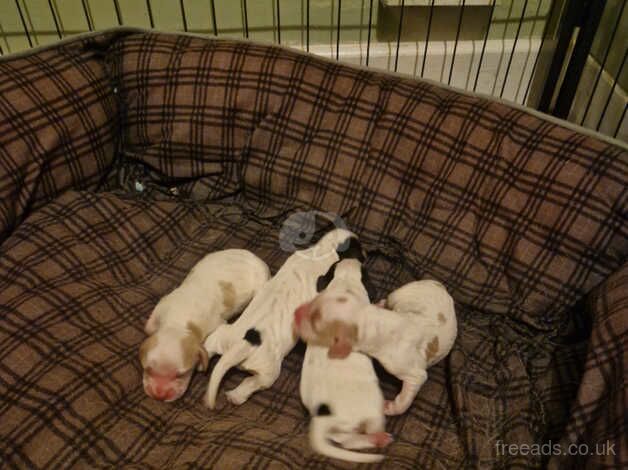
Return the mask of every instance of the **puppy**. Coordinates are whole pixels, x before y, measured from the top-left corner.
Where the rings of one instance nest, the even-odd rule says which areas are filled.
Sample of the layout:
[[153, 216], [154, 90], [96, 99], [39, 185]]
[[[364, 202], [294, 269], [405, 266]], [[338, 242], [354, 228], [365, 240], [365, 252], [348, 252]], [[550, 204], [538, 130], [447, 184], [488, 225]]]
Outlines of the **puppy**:
[[[391, 436], [385, 432], [384, 399], [370, 358], [360, 353], [351, 352], [342, 360], [328, 358], [327, 348], [310, 344], [307, 348], [302, 368], [300, 387], [301, 398], [311, 417], [309, 438], [312, 449], [326, 456], [354, 462], [380, 462], [384, 457], [378, 454], [368, 454], [355, 452], [345, 449], [357, 449], [387, 446], [392, 440]], [[341, 298], [347, 290], [353, 292], [356, 298], [366, 306], [370, 301], [362, 280], [361, 263], [356, 259], [345, 259], [335, 264], [330, 268], [333, 278], [326, 288], [327, 293]], [[335, 336], [334, 326], [330, 331], [318, 330], [319, 314], [312, 312], [312, 326], [319, 334]], [[299, 327], [304, 315], [304, 306], [295, 311], [295, 330]], [[324, 284], [326, 275], [319, 278], [319, 289]], [[331, 445], [330, 440], [341, 445], [344, 449]]]
[[237, 249], [230, 249], [209, 254], [196, 264], [181, 285], [160, 300], [146, 322], [145, 331], [149, 336], [141, 345], [139, 352], [143, 373], [143, 384], [145, 392], [151, 397], [163, 401], [174, 401], [186, 391], [196, 365], [201, 370], [207, 369], [208, 357], [202, 345], [208, 334], [244, 308], [270, 277], [269, 269], [263, 261], [249, 251]]
[[431, 280], [410, 282], [389, 295], [384, 309], [376, 305], [365, 305], [363, 299], [350, 290], [344, 292], [324, 291], [301, 309], [297, 331], [303, 340], [311, 344], [329, 347], [329, 356], [341, 358], [346, 356], [354, 349], [376, 358], [387, 371], [403, 381], [402, 389], [393, 402], [385, 402], [384, 412], [388, 415], [402, 414], [409, 408], [420, 388], [427, 379], [426, 369], [441, 360], [450, 352], [457, 334], [457, 326], [453, 300], [442, 284]]
[[254, 374], [244, 379], [239, 386], [227, 393], [227, 399], [232, 403], [238, 405], [243, 403], [256, 391], [270, 387], [279, 376], [281, 363], [286, 354], [294, 347], [298, 338], [292, 333], [293, 311], [301, 304], [316, 295], [316, 282], [319, 276], [325, 273], [334, 262], [356, 250], [357, 239], [351, 232], [341, 229], [336, 229], [329, 232], [316, 244], [308, 249], [297, 251], [290, 256], [275, 275], [254, 298], [236, 322], [230, 325], [222, 325], [206, 340], [204, 345], [209, 357], [215, 354], [223, 355], [212, 371], [205, 400], [207, 407], [214, 409], [219, 385], [225, 373], [232, 367], [237, 366]]

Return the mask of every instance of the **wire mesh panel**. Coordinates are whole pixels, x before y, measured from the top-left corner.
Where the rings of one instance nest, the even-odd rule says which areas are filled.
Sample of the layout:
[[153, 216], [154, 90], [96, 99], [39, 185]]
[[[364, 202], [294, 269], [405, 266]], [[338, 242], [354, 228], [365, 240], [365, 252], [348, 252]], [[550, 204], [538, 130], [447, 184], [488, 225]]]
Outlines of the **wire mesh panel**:
[[[182, 0], [176, 1], [132, 0], [0, 0], [0, 55], [47, 43], [70, 35], [119, 25], [127, 25], [171, 31], [186, 31], [214, 36], [270, 41], [346, 62], [433, 79], [452, 86], [491, 95], [535, 107], [540, 101], [557, 43], [558, 32], [564, 20], [568, 6], [574, 3], [567, 0]], [[625, 0], [608, 0], [600, 28], [606, 31], [595, 53], [588, 58], [569, 115], [570, 120], [626, 140], [625, 130], [627, 70], [625, 63], [625, 48], [628, 43]]]

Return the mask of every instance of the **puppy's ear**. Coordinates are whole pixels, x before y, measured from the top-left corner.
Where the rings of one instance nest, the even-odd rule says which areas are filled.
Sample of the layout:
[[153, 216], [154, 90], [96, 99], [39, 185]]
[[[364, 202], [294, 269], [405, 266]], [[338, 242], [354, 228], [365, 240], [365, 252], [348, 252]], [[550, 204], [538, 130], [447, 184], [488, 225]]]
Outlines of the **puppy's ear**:
[[146, 363], [148, 351], [154, 346], [155, 342], [155, 338], [151, 336], [145, 339], [141, 344], [139, 350], [139, 357], [142, 368], [146, 368]]
[[342, 323], [338, 323], [335, 327], [335, 333], [332, 345], [328, 348], [328, 357], [334, 359], [342, 359], [347, 357], [352, 351], [353, 346], [357, 338], [357, 325], [349, 325]]
[[197, 370], [201, 371], [205, 371], [208, 367], [209, 359], [207, 351], [205, 350], [203, 346], [200, 346], [198, 351], [199, 359], [198, 357], [199, 362], [197, 366]]
[[154, 309], [147, 321], [145, 325], [144, 330], [147, 335], [152, 335], [158, 330], [159, 326], [159, 316], [157, 312], [157, 309]]

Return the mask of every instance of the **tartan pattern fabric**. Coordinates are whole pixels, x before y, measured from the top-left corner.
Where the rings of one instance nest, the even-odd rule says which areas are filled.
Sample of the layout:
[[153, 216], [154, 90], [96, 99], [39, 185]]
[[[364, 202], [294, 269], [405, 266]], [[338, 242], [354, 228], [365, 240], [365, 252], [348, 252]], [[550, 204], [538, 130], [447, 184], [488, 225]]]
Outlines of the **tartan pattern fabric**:
[[0, 59], [0, 164], [0, 242], [18, 225], [28, 211], [38, 208], [65, 190], [75, 187], [95, 189], [113, 160], [118, 114], [117, 102], [98, 45], [107, 39], [108, 35], [77, 41], [38, 53], [15, 59]]
[[[396, 438], [379, 468], [512, 468], [620, 466], [628, 461], [625, 438], [626, 272], [626, 153], [619, 148], [507, 106], [428, 84], [352, 68], [275, 47], [178, 35], [124, 32], [77, 40], [23, 57], [1, 61], [0, 66], [26, 73], [23, 63], [64, 63], [79, 54], [98, 78], [86, 83], [78, 65], [54, 77], [62, 86], [81, 90], [79, 97], [101, 97], [110, 108], [78, 126], [75, 112], [61, 113], [69, 105], [62, 100], [41, 103], [63, 116], [54, 125], [75, 132], [65, 146], [73, 146], [100, 125], [101, 140], [89, 140], [91, 154], [72, 148], [61, 161], [54, 145], [33, 156], [0, 150], [0, 169], [23, 161], [44, 183], [38, 191], [20, 179], [0, 179], [4, 204], [21, 193], [33, 201], [2, 227], [8, 237], [0, 246], [0, 459], [8, 468], [354, 468], [351, 464], [325, 459], [308, 451], [307, 418], [297, 393], [303, 346], [288, 355], [277, 383], [239, 407], [228, 406], [221, 392], [218, 411], [210, 412], [201, 404], [208, 377], [197, 373], [183, 399], [169, 404], [151, 400], [142, 391], [137, 353], [146, 317], [159, 298], [178, 284], [197, 260], [210, 251], [232, 246], [251, 249], [276, 270], [289, 254], [281, 250], [277, 239], [284, 219], [298, 209], [338, 212], [365, 241], [371, 253], [368, 270], [381, 295], [418, 276], [436, 277], [447, 285], [456, 300], [460, 334], [449, 357], [428, 371], [429, 378], [408, 413], [387, 420], [387, 428]], [[579, 457], [498, 453], [498, 444], [586, 443], [592, 447], [609, 439], [616, 455]], [[21, 146], [50, 132], [46, 127], [15, 123], [0, 138]], [[25, 114], [38, 98], [23, 81], [17, 84], [30, 101], [17, 100]], [[400, 384], [382, 373], [384, 394], [391, 398]], [[244, 376], [232, 370], [221, 389], [230, 389]], [[6, 108], [0, 107], [0, 123], [6, 127]]]

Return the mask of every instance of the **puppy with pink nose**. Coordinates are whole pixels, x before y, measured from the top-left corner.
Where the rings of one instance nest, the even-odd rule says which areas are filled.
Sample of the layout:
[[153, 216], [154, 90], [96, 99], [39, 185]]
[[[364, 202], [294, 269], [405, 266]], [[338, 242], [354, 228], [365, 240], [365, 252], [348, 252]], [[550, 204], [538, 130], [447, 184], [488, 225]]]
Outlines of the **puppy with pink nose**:
[[206, 370], [208, 363], [208, 356], [202, 345], [208, 335], [229, 319], [242, 311], [270, 277], [269, 268], [262, 260], [247, 250], [229, 249], [209, 254], [197, 263], [179, 286], [160, 300], [146, 322], [145, 331], [149, 336], [140, 346], [139, 355], [143, 371], [143, 387], [148, 396], [161, 401], [173, 401], [182, 396], [187, 388], [195, 369]]

